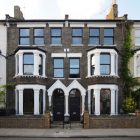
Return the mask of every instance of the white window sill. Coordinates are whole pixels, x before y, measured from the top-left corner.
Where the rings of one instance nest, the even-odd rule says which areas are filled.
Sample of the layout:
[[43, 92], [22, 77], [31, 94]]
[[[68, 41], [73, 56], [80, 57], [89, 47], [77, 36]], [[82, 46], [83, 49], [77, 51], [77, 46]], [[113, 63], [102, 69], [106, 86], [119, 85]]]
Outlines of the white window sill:
[[98, 44], [99, 45], [92, 44], [88, 44], [89, 47], [100, 47], [102, 45]]
[[75, 47], [78, 46], [76, 47], [80, 46], [83, 46], [83, 44], [71, 44], [71, 46]]
[[69, 80], [80, 79], [82, 78], [68, 78]]
[[110, 47], [114, 47], [118, 45], [114, 44], [110, 45], [104, 44], [100, 46]]
[[66, 78], [53, 78], [51, 79], [57, 80], [62, 79], [62, 80]]
[[35, 77], [44, 78], [48, 78], [46, 76], [44, 77], [45, 76], [35, 75], [15, 75], [14, 78], [19, 77]]
[[87, 78], [100, 77], [115, 77], [119, 78], [119, 76], [117, 75], [93, 75], [85, 77]]
[[32, 45], [32, 46], [37, 47], [40, 46], [38, 47], [45, 46], [45, 44], [41, 44], [39, 45]]
[[32, 45], [30, 45], [17, 45], [20, 47], [28, 47]]
[[55, 47], [59, 46], [62, 47], [62, 44], [50, 44], [50, 46]]

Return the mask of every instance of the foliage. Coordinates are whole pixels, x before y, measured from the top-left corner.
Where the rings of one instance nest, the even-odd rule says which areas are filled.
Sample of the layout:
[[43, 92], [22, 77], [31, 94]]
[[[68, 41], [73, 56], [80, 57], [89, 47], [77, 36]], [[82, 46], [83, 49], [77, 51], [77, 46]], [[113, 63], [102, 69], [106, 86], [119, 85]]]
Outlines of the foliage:
[[123, 110], [127, 113], [131, 113], [135, 111], [136, 107], [137, 106], [135, 101], [133, 97], [132, 99], [131, 95], [130, 97], [128, 97], [123, 101], [122, 106]]

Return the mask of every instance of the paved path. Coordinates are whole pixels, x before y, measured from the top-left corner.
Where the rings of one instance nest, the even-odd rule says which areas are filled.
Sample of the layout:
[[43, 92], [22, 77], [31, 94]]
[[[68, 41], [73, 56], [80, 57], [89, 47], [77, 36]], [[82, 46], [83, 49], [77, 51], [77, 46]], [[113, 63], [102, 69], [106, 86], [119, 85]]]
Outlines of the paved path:
[[90, 138], [113, 137], [140, 137], [140, 129], [0, 129], [0, 137], [29, 137], [34, 138], [32, 137], [49, 138]]

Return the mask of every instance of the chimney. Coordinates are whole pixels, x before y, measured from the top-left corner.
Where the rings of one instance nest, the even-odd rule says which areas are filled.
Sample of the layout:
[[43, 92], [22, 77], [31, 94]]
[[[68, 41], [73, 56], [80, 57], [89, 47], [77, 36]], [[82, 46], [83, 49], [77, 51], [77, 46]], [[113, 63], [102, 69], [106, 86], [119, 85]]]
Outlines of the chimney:
[[116, 0], [112, 0], [112, 5], [109, 13], [106, 17], [106, 19], [114, 19], [118, 18], [118, 5], [116, 4]]
[[68, 20], [69, 19], [69, 15], [67, 13], [65, 16], [65, 20]]
[[14, 18], [20, 20], [24, 20], [23, 14], [22, 11], [21, 11], [19, 6], [14, 6]]

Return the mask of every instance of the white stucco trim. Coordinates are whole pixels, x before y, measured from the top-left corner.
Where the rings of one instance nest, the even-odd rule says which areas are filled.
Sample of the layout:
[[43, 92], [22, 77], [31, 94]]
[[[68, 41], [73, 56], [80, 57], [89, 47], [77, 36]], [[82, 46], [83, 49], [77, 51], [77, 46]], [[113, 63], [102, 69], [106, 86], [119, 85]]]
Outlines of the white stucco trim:
[[116, 23], [114, 22], [94, 22], [92, 23], [87, 23], [87, 27], [106, 27], [111, 28], [112, 27], [116, 27]]
[[54, 22], [56, 23], [52, 22], [53, 23], [49, 22], [48, 25], [49, 23], [49, 27], [55, 27], [53, 28], [57, 27], [56, 28], [61, 27], [65, 26], [63, 24], [65, 23], [58, 23]]
[[67, 57], [82, 57], [82, 53], [69, 53], [68, 52]]
[[118, 90], [118, 86], [114, 84], [97, 84], [93, 85], [89, 85], [88, 87], [88, 90], [95, 89], [100, 89], [98, 90], [105, 89], [114, 89]]
[[70, 22], [70, 27], [84, 27], [84, 23], [79, 23], [81, 22], [75, 23]]
[[53, 53], [52, 52], [51, 57], [66, 57], [66, 53]]
[[28, 28], [33, 27], [40, 27], [38, 28], [42, 27], [46, 27], [46, 23], [34, 22], [27, 22], [29, 23], [21, 22], [17, 22], [17, 27], [22, 28], [23, 28], [27, 27], [25, 28], [30, 27]]
[[36, 89], [40, 90], [41, 89], [46, 90], [46, 87], [44, 85], [32, 84], [27, 85], [29, 84], [25, 85], [27, 84], [18, 84], [20, 85], [16, 85], [16, 90], [20, 90], [29, 89], [37, 90]]

